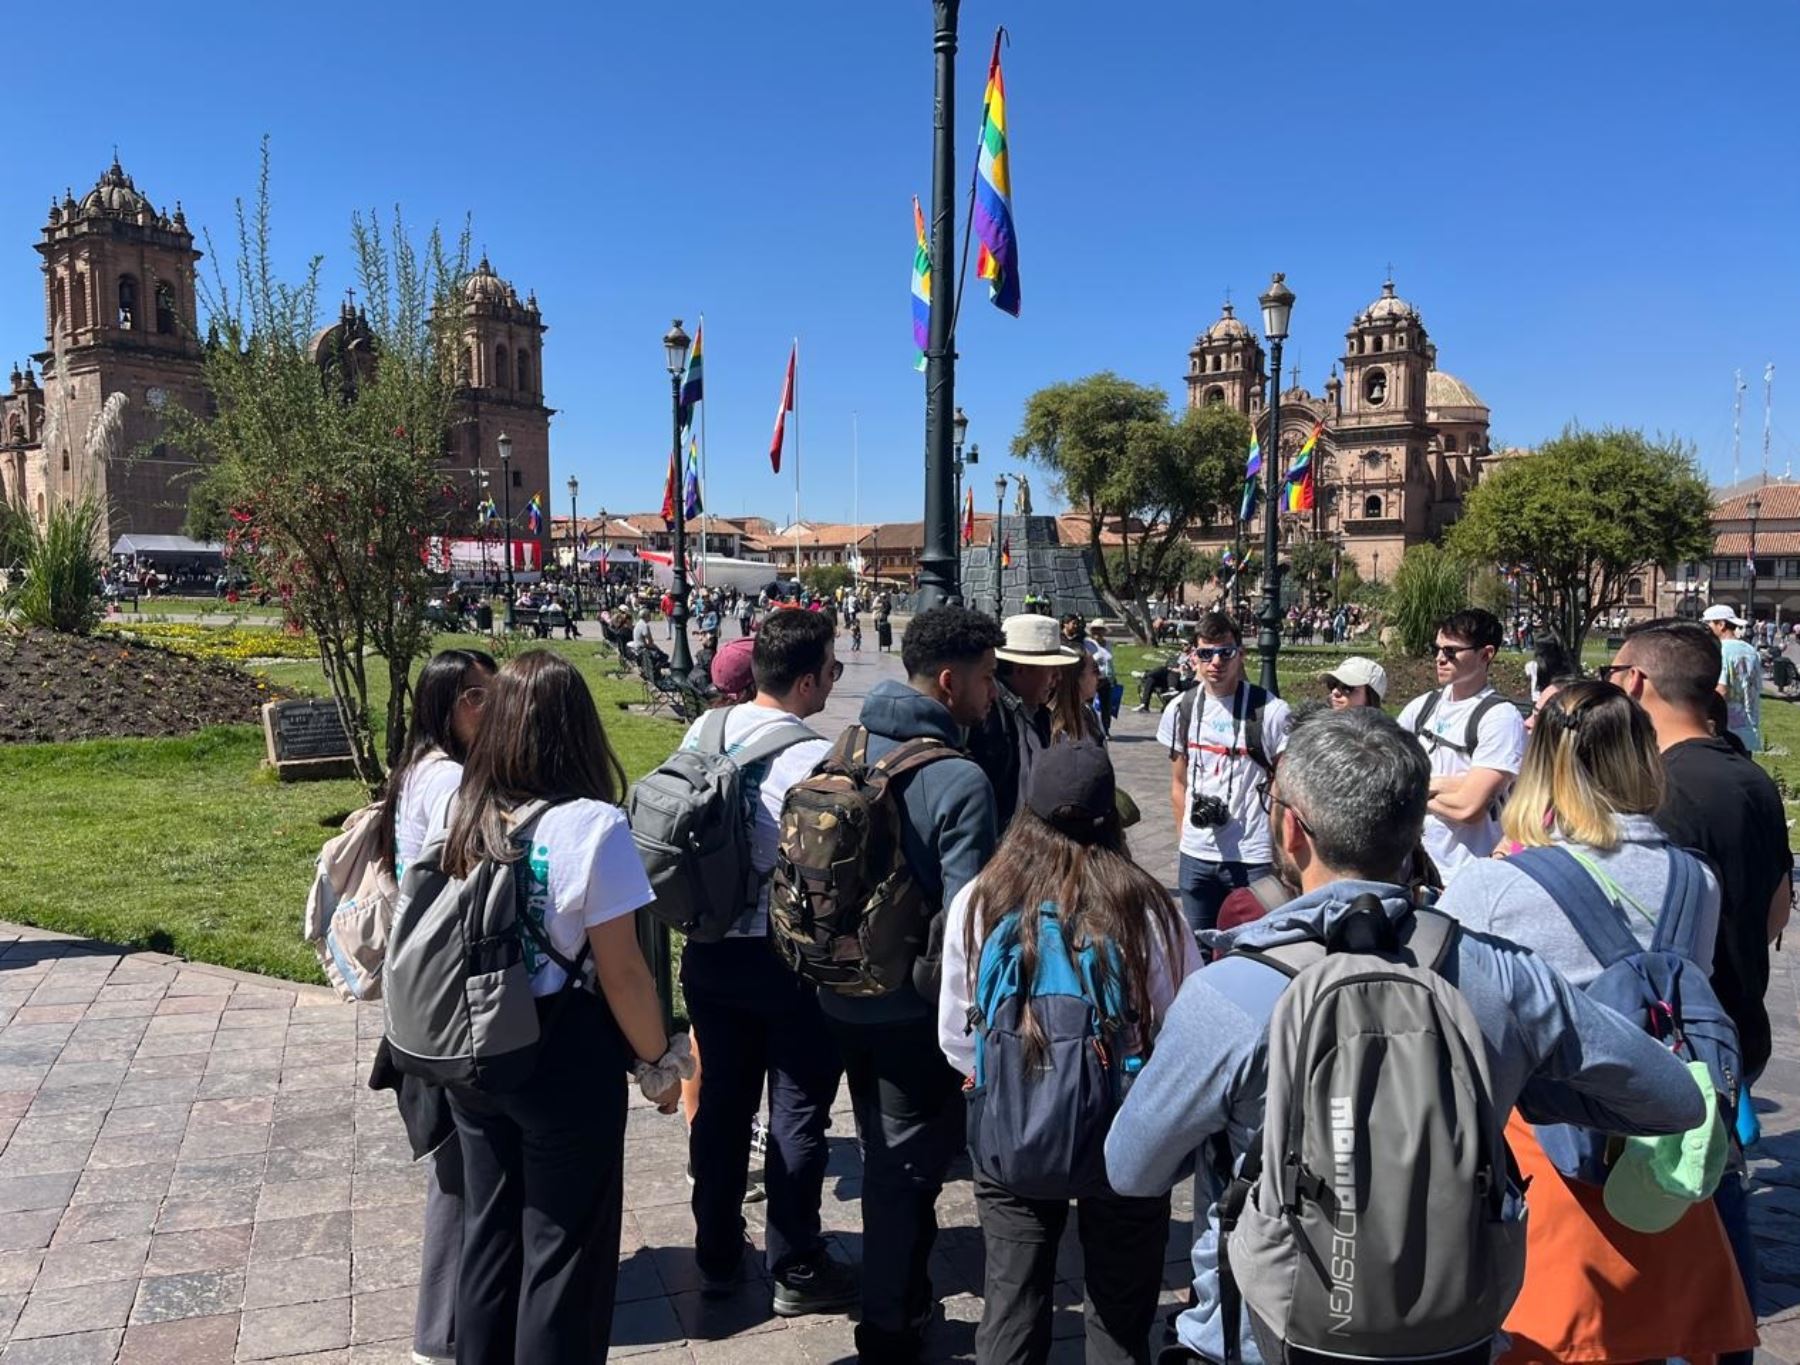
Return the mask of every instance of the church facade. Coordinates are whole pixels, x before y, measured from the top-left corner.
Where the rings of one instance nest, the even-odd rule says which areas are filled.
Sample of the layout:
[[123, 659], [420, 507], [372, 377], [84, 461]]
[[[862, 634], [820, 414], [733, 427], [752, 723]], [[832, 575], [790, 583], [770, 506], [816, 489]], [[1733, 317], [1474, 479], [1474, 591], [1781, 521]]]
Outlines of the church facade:
[[[1317, 396], [1300, 385], [1297, 372], [1281, 395], [1279, 441], [1271, 440], [1266, 402], [1267, 369], [1263, 346], [1229, 304], [1190, 349], [1186, 381], [1190, 408], [1224, 403], [1252, 420], [1265, 455], [1279, 449], [1277, 468], [1283, 471], [1317, 425], [1321, 433], [1314, 450], [1315, 506], [1309, 511], [1280, 514], [1283, 545], [1299, 538], [1332, 544], [1366, 581], [1390, 578], [1407, 546], [1435, 540], [1460, 516], [1463, 499], [1494, 455], [1489, 446], [1489, 409], [1466, 383], [1437, 367], [1437, 349], [1414, 306], [1398, 296], [1390, 279], [1377, 299], [1353, 318], [1345, 335], [1345, 351]], [[1239, 530], [1235, 505], [1195, 532], [1197, 545], [1217, 553], [1235, 545]], [[1243, 531], [1251, 550], [1262, 546], [1261, 507]]]
[[[159, 441], [165, 408], [172, 402], [199, 413], [208, 405], [194, 275], [201, 256], [178, 201], [172, 214], [157, 209], [116, 160], [86, 195], [53, 200], [38, 244], [45, 289], [45, 348], [11, 369], [8, 388], [0, 394], [0, 493], [40, 518], [52, 504], [93, 494], [106, 509], [108, 544], [125, 534], [181, 535], [198, 466], [185, 452]], [[504, 503], [498, 441], [503, 433], [511, 439], [510, 492], [516, 539], [527, 538], [524, 509], [534, 493], [542, 495], [546, 517], [538, 538], [548, 536], [550, 416], [542, 392], [542, 318], [534, 294], [523, 299], [484, 259], [462, 283], [463, 312], [457, 413], [445, 455], [446, 479], [471, 510], [485, 497]], [[367, 323], [347, 304], [336, 322], [313, 338], [315, 357], [368, 343]]]

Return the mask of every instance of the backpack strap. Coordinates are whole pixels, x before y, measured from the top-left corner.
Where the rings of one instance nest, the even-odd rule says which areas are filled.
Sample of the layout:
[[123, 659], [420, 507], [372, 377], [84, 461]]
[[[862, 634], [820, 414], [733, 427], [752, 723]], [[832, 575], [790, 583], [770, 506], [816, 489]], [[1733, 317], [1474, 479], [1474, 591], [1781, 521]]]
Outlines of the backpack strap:
[[1439, 975], [1444, 975], [1444, 968], [1460, 937], [1460, 924], [1451, 916], [1431, 908], [1415, 907], [1400, 928], [1402, 947], [1417, 965], [1425, 967]]
[[1427, 693], [1423, 704], [1412, 722], [1411, 730], [1415, 737], [1423, 738], [1426, 732], [1425, 727], [1431, 716], [1435, 711], [1441, 699], [1441, 689], [1434, 688], [1431, 692]]
[[1699, 962], [1695, 951], [1705, 884], [1702, 867], [1695, 857], [1671, 845], [1668, 849], [1669, 871], [1664, 898], [1653, 933], [1651, 950], [1673, 952], [1691, 961]]
[[702, 754], [724, 754], [726, 750], [725, 732], [729, 714], [736, 707], [718, 707], [705, 712], [701, 720], [699, 730], [696, 736], [696, 747]]
[[1229, 956], [1240, 957], [1271, 968], [1290, 980], [1295, 978], [1308, 967], [1323, 960], [1327, 954], [1326, 944], [1316, 939], [1304, 939], [1265, 948], [1249, 948], [1233, 949]]
[[1465, 728], [1464, 745], [1460, 752], [1471, 759], [1479, 746], [1479, 731], [1481, 723], [1487, 714], [1502, 706], [1511, 705], [1510, 699], [1497, 692], [1492, 692], [1477, 704], [1470, 714]]
[[1174, 729], [1168, 758], [1173, 761], [1184, 756], [1186, 752], [1188, 733], [1191, 727], [1194, 710], [1195, 699], [1203, 689], [1197, 684], [1181, 693], [1178, 697]]
[[725, 754], [741, 769], [774, 758], [787, 749], [803, 742], [822, 738], [797, 718], [792, 721], [775, 723], [765, 726], [760, 734], [734, 753], [727, 747], [717, 751]]
[[1258, 685], [1249, 684], [1244, 729], [1246, 755], [1266, 773], [1272, 775], [1274, 770], [1263, 741], [1263, 718], [1270, 694]]
[[1529, 848], [1506, 859], [1507, 864], [1524, 872], [1550, 895], [1603, 969], [1641, 950], [1640, 945], [1625, 923], [1618, 908], [1567, 850], [1553, 846]]
[[[941, 740], [929, 737], [918, 737], [900, 742], [867, 770], [870, 785], [878, 787], [897, 780], [938, 760], [963, 756], [960, 751]], [[862, 750], [866, 753], [866, 731]]]

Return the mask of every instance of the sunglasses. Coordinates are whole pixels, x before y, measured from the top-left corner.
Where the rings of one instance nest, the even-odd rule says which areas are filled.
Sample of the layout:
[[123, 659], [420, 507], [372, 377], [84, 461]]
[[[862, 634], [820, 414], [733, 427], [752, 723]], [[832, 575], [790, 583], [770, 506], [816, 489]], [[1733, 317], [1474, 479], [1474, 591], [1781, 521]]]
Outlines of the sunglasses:
[[1642, 672], [1633, 665], [1613, 663], [1597, 666], [1594, 671], [1597, 679], [1602, 682], [1611, 682], [1615, 674], [1637, 671]]
[[1237, 657], [1241, 650], [1239, 646], [1198, 647], [1194, 652], [1196, 660], [1203, 664], [1216, 660], [1220, 662], [1228, 662]]
[[1436, 644], [1433, 648], [1435, 656], [1454, 662], [1459, 654], [1480, 648], [1474, 645], [1452, 645]]

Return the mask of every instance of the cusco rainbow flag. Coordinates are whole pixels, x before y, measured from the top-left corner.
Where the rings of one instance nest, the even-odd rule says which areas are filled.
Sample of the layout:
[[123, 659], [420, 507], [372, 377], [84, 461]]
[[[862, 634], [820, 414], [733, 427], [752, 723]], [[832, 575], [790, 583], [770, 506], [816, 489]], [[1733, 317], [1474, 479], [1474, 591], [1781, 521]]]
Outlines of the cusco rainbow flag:
[[991, 302], [1015, 318], [1021, 309], [1017, 246], [1012, 213], [1004, 85], [1000, 59], [1001, 32], [997, 30], [987, 83], [978, 159], [974, 228], [980, 244], [977, 264], [979, 276], [989, 282]]
[[1262, 462], [1259, 441], [1253, 430], [1251, 444], [1246, 465], [1245, 480], [1240, 509], [1240, 521], [1249, 521], [1253, 514], [1257, 499], [1258, 487], [1258, 480], [1262, 467]]
[[1288, 469], [1285, 494], [1287, 511], [1294, 512], [1313, 510], [1315, 503], [1315, 475], [1311, 457], [1323, 427], [1322, 420], [1317, 422]]
[[913, 336], [915, 344], [915, 369], [922, 371], [926, 369], [926, 351], [929, 345], [931, 274], [930, 256], [922, 211], [916, 194], [912, 202], [916, 241], [911, 283]]

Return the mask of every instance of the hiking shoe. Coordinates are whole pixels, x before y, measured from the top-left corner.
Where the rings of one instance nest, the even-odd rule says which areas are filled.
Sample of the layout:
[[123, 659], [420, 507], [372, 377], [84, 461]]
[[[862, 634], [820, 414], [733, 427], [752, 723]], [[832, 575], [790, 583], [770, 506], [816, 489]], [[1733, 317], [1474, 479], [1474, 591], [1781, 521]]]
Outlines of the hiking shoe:
[[843, 1313], [858, 1304], [860, 1294], [859, 1279], [855, 1268], [833, 1259], [827, 1252], [820, 1252], [813, 1260], [796, 1265], [774, 1279], [772, 1310], [776, 1316], [788, 1318], [814, 1314]]
[[753, 1250], [746, 1241], [737, 1260], [729, 1270], [719, 1272], [709, 1271], [705, 1266], [700, 1267], [701, 1283], [700, 1294], [705, 1299], [719, 1299], [728, 1297], [735, 1293], [745, 1281], [747, 1257]]
[[767, 1198], [767, 1192], [765, 1179], [761, 1177], [752, 1177], [747, 1181], [743, 1204], [753, 1204], [765, 1202]]

